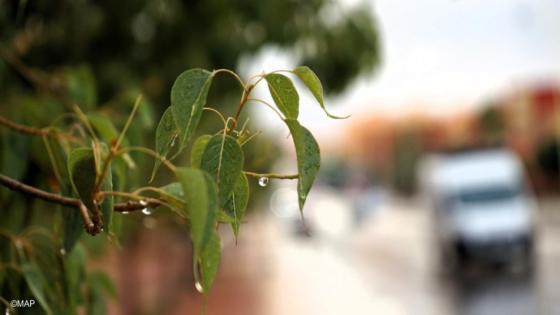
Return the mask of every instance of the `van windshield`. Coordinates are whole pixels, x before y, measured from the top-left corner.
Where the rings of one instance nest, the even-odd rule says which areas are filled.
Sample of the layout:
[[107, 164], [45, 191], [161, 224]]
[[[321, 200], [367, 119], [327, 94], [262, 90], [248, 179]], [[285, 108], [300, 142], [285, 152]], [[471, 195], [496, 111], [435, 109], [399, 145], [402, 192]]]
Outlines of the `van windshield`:
[[464, 191], [455, 196], [456, 202], [468, 204], [475, 203], [483, 203], [504, 201], [512, 199], [521, 194], [521, 189], [513, 187], [487, 187], [479, 189]]

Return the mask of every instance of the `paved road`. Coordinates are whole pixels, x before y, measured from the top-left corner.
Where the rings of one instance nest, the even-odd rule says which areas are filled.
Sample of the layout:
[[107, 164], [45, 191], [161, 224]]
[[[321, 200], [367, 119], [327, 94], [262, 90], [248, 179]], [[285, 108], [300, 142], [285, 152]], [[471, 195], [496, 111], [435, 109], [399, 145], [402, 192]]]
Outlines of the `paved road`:
[[[417, 207], [414, 202], [393, 200], [387, 203], [373, 216], [357, 229], [343, 235], [308, 238], [294, 236], [288, 226], [269, 216], [251, 218], [237, 247], [226, 244], [222, 266], [216, 287], [210, 298], [209, 314], [277, 315], [376, 314], [424, 314], [428, 315], [449, 314], [481, 315], [486, 314], [560, 314], [560, 203], [552, 201], [544, 204], [545, 211], [541, 218], [537, 248], [538, 268], [533, 278], [506, 272], [484, 274], [460, 283], [441, 277], [434, 260], [428, 212]], [[185, 294], [184, 303], [175, 314], [184, 314], [198, 308], [199, 301], [192, 292]], [[552, 210], [558, 206], [558, 214]]]

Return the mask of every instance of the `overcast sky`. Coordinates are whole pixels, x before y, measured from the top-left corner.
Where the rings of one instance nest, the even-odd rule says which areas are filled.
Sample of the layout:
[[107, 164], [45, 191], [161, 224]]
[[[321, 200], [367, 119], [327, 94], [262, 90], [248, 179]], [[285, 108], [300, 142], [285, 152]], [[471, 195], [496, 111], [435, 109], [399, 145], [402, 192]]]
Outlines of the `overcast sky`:
[[[414, 111], [442, 112], [447, 113], [470, 106], [475, 106], [493, 95], [509, 91], [515, 86], [525, 85], [538, 80], [560, 79], [560, 0], [378, 0], [369, 2], [377, 18], [382, 44], [382, 63], [376, 72], [359, 79], [343, 94], [328, 101], [333, 112], [338, 113], [358, 115], [364, 112], [382, 112], [397, 115]], [[274, 49], [266, 49], [247, 70], [252, 72], [293, 66], [293, 61], [285, 54]], [[301, 104], [301, 120], [310, 127], [322, 130], [333, 123], [325, 120], [320, 112], [304, 94]], [[360, 0], [340, 0], [343, 6], [354, 6]], [[265, 117], [273, 117], [268, 114], [261, 114]]]

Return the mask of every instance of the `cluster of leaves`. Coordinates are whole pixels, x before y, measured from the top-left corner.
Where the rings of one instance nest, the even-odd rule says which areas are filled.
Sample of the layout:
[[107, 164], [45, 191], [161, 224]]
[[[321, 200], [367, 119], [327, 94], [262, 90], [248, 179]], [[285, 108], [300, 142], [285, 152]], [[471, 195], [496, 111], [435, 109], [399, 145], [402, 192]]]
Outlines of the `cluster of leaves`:
[[[171, 104], [163, 114], [156, 131], [156, 151], [162, 157], [175, 157], [183, 151], [193, 136], [205, 107], [207, 97], [214, 77], [221, 72], [232, 74], [239, 80], [243, 90], [236, 117], [221, 117], [224, 123], [223, 129], [214, 134], [206, 134], [197, 138], [192, 146], [190, 158], [190, 167], [180, 167], [174, 170], [178, 182], [162, 187], [162, 190], [185, 203], [183, 207], [176, 209], [179, 215], [189, 219], [191, 237], [194, 249], [194, 273], [202, 292], [210, 291], [217, 270], [220, 257], [220, 240], [215, 227], [220, 223], [230, 223], [237, 238], [250, 195], [247, 175], [265, 178], [298, 178], [298, 195], [300, 211], [303, 211], [304, 204], [320, 166], [320, 152], [318, 144], [310, 132], [298, 122], [299, 106], [299, 95], [291, 79], [280, 72], [289, 72], [298, 77], [314, 96], [324, 110], [323, 92], [321, 82], [310, 68], [303, 66], [290, 71], [279, 71], [255, 76], [247, 82], [242, 81], [236, 74], [228, 70], [216, 70], [212, 72], [200, 69], [187, 70], [176, 79], [171, 91]], [[250, 98], [251, 91], [263, 80], [267, 83], [270, 94], [278, 110], [277, 114], [285, 123], [291, 133], [297, 156], [298, 173], [295, 177], [273, 174], [256, 174], [252, 172], [244, 171], [244, 155], [242, 146], [249, 140], [244, 126], [236, 130], [240, 111], [248, 101], [260, 102], [274, 108], [264, 100]], [[161, 163], [157, 159], [154, 169], [154, 175]], [[330, 114], [325, 111], [330, 117], [339, 118]]]
[[[117, 238], [122, 215], [130, 211], [159, 207], [166, 207], [187, 220], [193, 245], [193, 269], [197, 287], [201, 292], [209, 293], [218, 269], [221, 253], [221, 243], [217, 228], [219, 224], [230, 224], [236, 238], [239, 233], [250, 195], [247, 175], [259, 178], [297, 179], [299, 204], [301, 212], [320, 166], [320, 154], [318, 144], [310, 132], [298, 122], [299, 95], [291, 79], [282, 73], [292, 74], [304, 84], [324, 110], [322, 83], [309, 67], [299, 67], [293, 70], [284, 70], [255, 76], [245, 82], [235, 73], [226, 69], [210, 71], [199, 69], [187, 70], [178, 76], [171, 90], [171, 104], [163, 114], [156, 129], [155, 150], [130, 145], [125, 135], [133, 125], [133, 118], [143, 105], [140, 96], [136, 101], [131, 114], [120, 132], [109, 117], [98, 112], [83, 112], [79, 106], [72, 106], [73, 113], [65, 115], [74, 123], [68, 123], [65, 129], [55, 124], [39, 130], [62, 196], [73, 196], [81, 207], [60, 206], [62, 241], [36, 245], [32, 236], [5, 234], [12, 247], [7, 264], [0, 271], [0, 288], [3, 281], [16, 288], [17, 279], [5, 271], [10, 267], [21, 272], [30, 292], [48, 314], [73, 313], [78, 305], [85, 305], [94, 310], [103, 295], [114, 291], [103, 276], [84, 272], [85, 256], [83, 247], [77, 242], [84, 230], [93, 235], [103, 231], [112, 239]], [[246, 124], [238, 124], [239, 117], [248, 101], [263, 104], [274, 110], [285, 123], [291, 134], [296, 151], [298, 175], [260, 174], [245, 170], [243, 146], [256, 135], [249, 132]], [[242, 95], [235, 116], [226, 118], [216, 110], [205, 106], [213, 80], [220, 73], [233, 75], [242, 86]], [[162, 165], [173, 173], [176, 181], [158, 187], [146, 186], [127, 192], [126, 178], [137, 165], [132, 152], [145, 153], [155, 158], [152, 180]], [[204, 110], [220, 115], [224, 126], [214, 134], [205, 134], [192, 141]], [[261, 82], [266, 82], [275, 106], [263, 100], [250, 97], [254, 87]], [[184, 151], [190, 146], [190, 166], [175, 166], [171, 161]], [[121, 207], [118, 211], [115, 203], [120, 200], [129, 200]], [[38, 249], [49, 253], [37, 253]], [[61, 244], [58, 251], [55, 244]]]

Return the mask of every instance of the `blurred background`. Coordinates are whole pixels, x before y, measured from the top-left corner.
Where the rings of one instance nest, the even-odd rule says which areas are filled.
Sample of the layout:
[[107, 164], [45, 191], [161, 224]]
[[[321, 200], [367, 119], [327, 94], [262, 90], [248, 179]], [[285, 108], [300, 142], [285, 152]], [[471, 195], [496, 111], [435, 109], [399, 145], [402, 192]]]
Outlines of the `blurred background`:
[[[335, 114], [352, 116], [344, 120], [329, 120], [307, 92], [301, 89], [300, 120], [317, 137], [322, 153], [322, 168], [306, 204], [304, 224], [299, 216], [295, 181], [272, 181], [263, 187], [252, 181], [250, 211], [236, 243], [228, 226], [222, 229], [223, 253], [219, 273], [209, 300], [207, 314], [281, 315], [295, 314], [560, 314], [560, 186], [560, 2], [553, 0], [441, 0], [407, 1], [384, 0], [150, 1], [0, 1], [0, 113], [26, 124], [43, 127], [65, 111], [65, 107], [44, 90], [44, 82], [28, 73], [41, 73], [48, 84], [64, 90], [87, 111], [98, 111], [122, 125], [138, 92], [147, 98], [127, 137], [131, 144], [152, 147], [155, 125], [169, 102], [169, 91], [175, 77], [187, 68], [232, 68], [246, 78], [258, 73], [308, 64], [322, 80], [327, 96], [327, 107]], [[117, 244], [84, 236], [82, 242], [88, 247], [89, 268], [110, 274], [118, 293], [107, 305], [108, 314], [200, 314], [204, 299], [194, 288], [188, 232], [168, 213], [156, 210], [152, 215], [130, 214], [123, 219], [123, 235]], [[286, 127], [266, 108], [253, 105], [247, 113], [250, 129], [263, 133], [246, 148], [246, 167], [259, 172], [295, 172], [295, 154]], [[2, 144], [15, 149], [2, 151], [2, 173], [40, 187], [49, 181], [49, 165], [31, 139], [2, 130]], [[234, 80], [221, 77], [211, 89], [209, 104], [233, 115], [240, 93]], [[141, 170], [127, 175], [129, 188], [145, 186], [153, 161], [133, 154]], [[31, 211], [23, 221], [10, 212], [0, 225], [16, 232], [26, 221], [41, 224], [42, 216]], [[3, 196], [2, 208], [38, 208], [46, 205]], [[203, 130], [211, 130], [220, 121], [204, 115]], [[266, 87], [260, 85], [254, 93], [268, 100]], [[156, 182], [167, 183], [170, 177], [163, 174]]]

